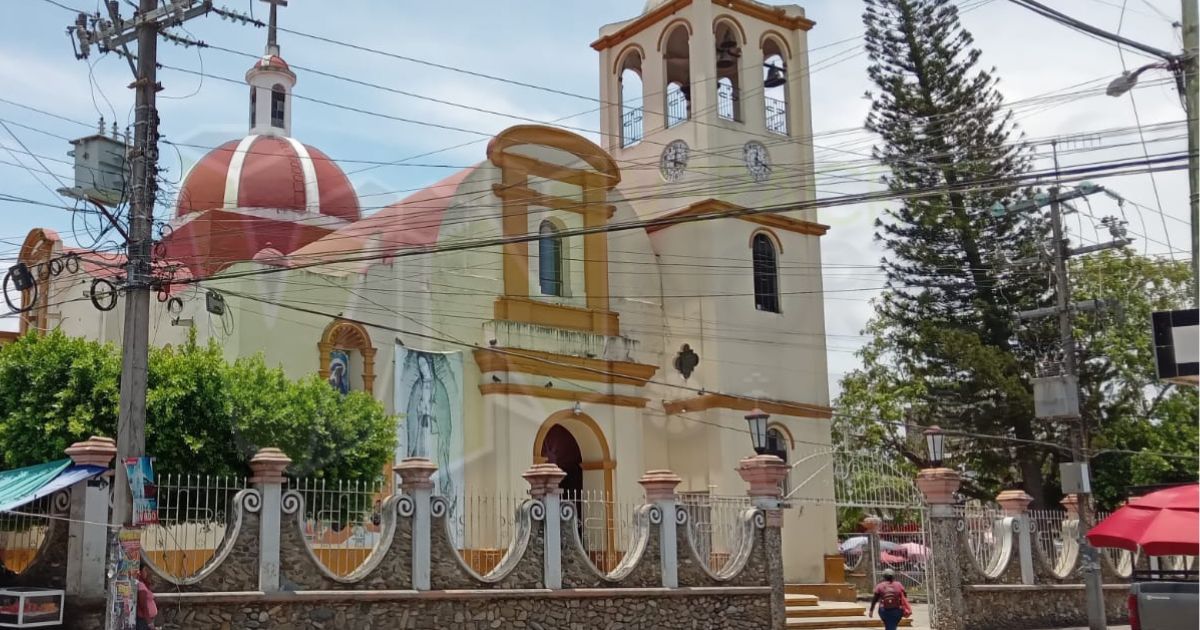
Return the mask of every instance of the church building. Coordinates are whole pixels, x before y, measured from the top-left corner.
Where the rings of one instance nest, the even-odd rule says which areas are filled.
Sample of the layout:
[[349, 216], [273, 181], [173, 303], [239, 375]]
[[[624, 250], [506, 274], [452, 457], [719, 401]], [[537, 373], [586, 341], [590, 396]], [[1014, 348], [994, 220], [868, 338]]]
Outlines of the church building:
[[[769, 414], [767, 449], [792, 463], [829, 450], [831, 436], [821, 269], [821, 237], [828, 230], [806, 204], [815, 198], [806, 34], [814, 25], [797, 5], [773, 6], [751, 0], [649, 0], [642, 15], [602, 27], [592, 46], [599, 60], [600, 140], [551, 126], [518, 124], [495, 135], [473, 165], [382, 209], [370, 211], [339, 164], [303, 140], [304, 120], [293, 114], [292, 88], [304, 77], [290, 68], [272, 31], [265, 54], [247, 71], [248, 132], [204, 154], [187, 174], [175, 202], [172, 228], [155, 249], [155, 265], [190, 283], [173, 285], [151, 304], [151, 344], [181, 344], [193, 327], [201, 341], [216, 339], [231, 359], [260, 353], [296, 378], [316, 373], [344, 391], [366, 390], [396, 416], [397, 457], [426, 456], [439, 466], [436, 491], [464, 510], [468, 496], [520, 494], [522, 473], [534, 462], [551, 461], [566, 470], [565, 492], [633, 504], [643, 496], [637, 480], [648, 469], [670, 469], [684, 479], [678, 489], [693, 501], [745, 493], [736, 462], [754, 452], [744, 416], [756, 410]], [[41, 282], [43, 294], [21, 318], [22, 331], [62, 330], [67, 334], [120, 343], [123, 306], [99, 313], [88, 300], [61, 300], [117, 273], [67, 245], [50, 229], [33, 229], [21, 249], [21, 261], [33, 267], [75, 250], [82, 264]], [[788, 510], [783, 535], [788, 582], [826, 583], [825, 565], [838, 552], [833, 496]], [[600, 510], [596, 517], [608, 545], [620, 550], [618, 515]]]

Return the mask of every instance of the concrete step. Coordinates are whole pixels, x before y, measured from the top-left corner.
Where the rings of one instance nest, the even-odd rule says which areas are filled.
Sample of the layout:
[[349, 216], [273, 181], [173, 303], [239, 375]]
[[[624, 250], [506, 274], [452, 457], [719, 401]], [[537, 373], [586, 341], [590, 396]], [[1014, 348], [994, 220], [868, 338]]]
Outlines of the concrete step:
[[819, 602], [818, 597], [814, 595], [798, 594], [793, 594], [785, 593], [785, 602], [788, 607], [800, 607], [798, 606], [808, 607], [817, 606]]
[[[847, 617], [801, 618], [789, 618], [786, 623], [786, 627], [790, 629], [821, 630], [843, 630], [855, 628], [884, 628], [881, 620], [877, 618], [868, 618], [864, 615], [857, 618]], [[912, 619], [908, 618], [901, 621], [900, 627], [912, 627]]]
[[854, 602], [857, 598], [857, 589], [850, 583], [812, 583], [810, 584], [785, 584], [785, 593], [799, 595], [813, 595], [824, 601], [831, 601]]
[[786, 609], [787, 619], [837, 617], [864, 617], [867, 608], [859, 605], [840, 603], [823, 603], [813, 606], [790, 606]]

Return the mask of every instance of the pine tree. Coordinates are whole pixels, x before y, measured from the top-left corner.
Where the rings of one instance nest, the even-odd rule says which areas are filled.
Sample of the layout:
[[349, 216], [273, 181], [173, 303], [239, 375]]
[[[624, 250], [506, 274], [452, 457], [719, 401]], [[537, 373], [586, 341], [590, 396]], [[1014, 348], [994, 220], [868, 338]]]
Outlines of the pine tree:
[[[876, 221], [876, 237], [888, 252], [882, 263], [888, 280], [874, 324], [875, 352], [884, 349], [893, 372], [922, 382], [919, 409], [910, 409], [911, 420], [982, 434], [1001, 434], [1029, 441], [1048, 437], [1034, 420], [1029, 382], [1038, 350], [1020, 345], [1013, 318], [1015, 311], [1037, 303], [1047, 292], [1045, 275], [1029, 268], [1005, 264], [1005, 260], [1034, 256], [1047, 231], [1036, 213], [991, 217], [990, 206], [1016, 193], [1016, 178], [1029, 168], [1030, 157], [1010, 113], [1003, 110], [994, 70], [979, 69], [980, 52], [959, 20], [957, 7], [948, 0], [866, 0], [864, 19], [873, 104], [865, 125], [880, 138], [872, 153], [890, 172], [883, 180], [891, 191], [908, 196]], [[973, 452], [971, 464], [989, 488], [1019, 479], [1040, 504], [1047, 452], [1028, 443], [962, 442], [960, 447]], [[932, 189], [945, 189], [935, 194], [918, 194]]]

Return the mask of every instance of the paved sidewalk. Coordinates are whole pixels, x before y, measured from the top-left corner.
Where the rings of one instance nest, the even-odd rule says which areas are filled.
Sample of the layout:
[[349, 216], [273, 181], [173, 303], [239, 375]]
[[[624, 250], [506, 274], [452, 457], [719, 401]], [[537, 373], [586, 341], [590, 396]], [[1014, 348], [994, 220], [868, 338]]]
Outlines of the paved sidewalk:
[[[912, 630], [930, 630], [927, 604], [913, 604], [913, 623]], [[1130, 630], [1130, 625], [1110, 625], [1108, 625], [1108, 630]], [[1052, 629], [1042, 629], [1045, 630], [1089, 630], [1085, 627]]]

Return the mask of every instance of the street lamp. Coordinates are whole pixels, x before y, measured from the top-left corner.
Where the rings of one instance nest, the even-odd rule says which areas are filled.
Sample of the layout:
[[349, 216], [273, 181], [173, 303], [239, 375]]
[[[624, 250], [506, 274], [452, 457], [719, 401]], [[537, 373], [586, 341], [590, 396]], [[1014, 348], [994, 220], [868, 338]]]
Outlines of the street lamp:
[[744, 417], [748, 424], [754, 450], [756, 454], [761, 455], [767, 452], [767, 423], [770, 416], [766, 413], [756, 407], [748, 414]]
[[941, 428], [935, 425], [928, 428], [923, 432], [926, 441], [928, 457], [929, 458], [931, 467], [940, 467], [944, 459], [945, 454], [944, 449], [944, 441], [945, 435]]
[[1118, 97], [1133, 89], [1136, 85], [1138, 80], [1138, 76], [1143, 72], [1150, 69], [1170, 69], [1169, 65], [1165, 63], [1152, 63], [1141, 67], [1133, 71], [1124, 71], [1122, 74], [1111, 81], [1106, 90], [1106, 94], [1111, 97]]

